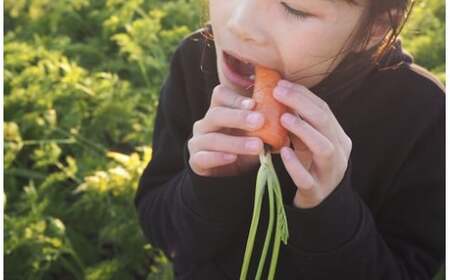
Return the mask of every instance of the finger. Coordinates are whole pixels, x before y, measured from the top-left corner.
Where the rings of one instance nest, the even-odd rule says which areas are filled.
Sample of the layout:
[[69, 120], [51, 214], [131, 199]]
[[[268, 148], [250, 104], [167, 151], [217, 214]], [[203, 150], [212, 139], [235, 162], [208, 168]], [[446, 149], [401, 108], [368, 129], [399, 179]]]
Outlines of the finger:
[[353, 146], [351, 138], [346, 134], [342, 127], [339, 126], [338, 133], [337, 132], [339, 142], [343, 152], [346, 158], [349, 158], [351, 153], [352, 147]]
[[335, 125], [335, 132], [330, 135], [335, 135], [337, 140], [339, 141], [340, 145], [343, 149], [344, 154], [348, 157], [350, 154], [352, 147], [352, 142], [330, 109], [327, 103], [319, 97], [312, 92], [307, 88], [301, 85], [289, 82], [285, 80], [280, 80], [279, 83], [282, 86], [288, 88], [293, 88], [291, 89], [299, 93], [300, 96], [302, 94], [310, 100], [320, 108], [322, 108], [326, 111], [330, 111], [332, 113], [328, 115], [331, 117], [331, 126]]
[[281, 118], [281, 124], [289, 131], [302, 140], [312, 153], [313, 155], [313, 159], [316, 163], [321, 169], [328, 168], [332, 162], [332, 159], [334, 155], [334, 147], [333, 143], [313, 127], [309, 124], [303, 120], [289, 113], [284, 113]]
[[333, 114], [329, 108], [327, 103], [323, 100], [313, 99], [306, 96], [306, 92], [310, 93], [308, 89], [300, 85], [291, 84], [291, 86], [287, 87], [280, 85], [286, 85], [286, 83], [279, 83], [274, 92], [274, 97], [279, 101], [295, 111], [297, 113], [306, 121], [328, 138], [333, 140], [336, 139], [335, 130], [333, 126], [339, 125], [332, 116]]
[[256, 130], [261, 127], [264, 123], [264, 118], [262, 114], [258, 112], [237, 109], [233, 109], [225, 107], [213, 107], [209, 109], [204, 118], [194, 123], [193, 132], [194, 136], [201, 134], [205, 134], [211, 132], [217, 131], [223, 128], [235, 128], [242, 129], [248, 131]]
[[211, 99], [211, 103], [210, 107], [214, 107], [218, 106], [234, 108], [238, 109], [251, 110], [255, 104], [255, 100], [241, 95], [233, 91], [227, 87], [221, 84], [220, 84], [214, 88]]
[[202, 173], [207, 170], [212, 168], [221, 166], [229, 164], [235, 161], [237, 157], [236, 155], [221, 152], [211, 151], [201, 151], [193, 154], [190, 158], [189, 163], [192, 169], [198, 173]]
[[256, 155], [260, 154], [263, 150], [264, 145], [261, 139], [257, 137], [245, 137], [233, 136], [220, 133], [208, 133], [191, 138], [188, 142], [188, 147], [190, 152], [194, 153], [203, 150], [223, 152], [235, 154], [252, 155]]
[[291, 177], [298, 189], [306, 195], [310, 197], [315, 197], [317, 192], [317, 187], [318, 185], [313, 177], [305, 168], [297, 158], [294, 152], [291, 148], [287, 147], [283, 147], [281, 150], [281, 157], [287, 171]]
[[312, 165], [312, 153], [307, 146], [301, 139], [289, 132], [291, 140], [293, 144], [294, 150], [298, 158], [306, 170], [311, 170], [310, 169]]
[[318, 105], [319, 107], [327, 105], [325, 101], [312, 92], [306, 87], [302, 85], [294, 83], [284, 80], [280, 80], [278, 84], [283, 87], [290, 88], [291, 88], [295, 91], [303, 93], [304, 96], [308, 98], [314, 103]]

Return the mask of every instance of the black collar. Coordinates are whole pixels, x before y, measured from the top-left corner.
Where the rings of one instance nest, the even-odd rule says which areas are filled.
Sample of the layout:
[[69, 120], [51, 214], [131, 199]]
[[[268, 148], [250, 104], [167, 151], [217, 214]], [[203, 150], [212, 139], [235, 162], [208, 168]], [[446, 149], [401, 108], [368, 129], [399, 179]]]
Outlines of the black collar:
[[373, 57], [376, 51], [375, 47], [363, 52], [357, 53], [349, 53], [345, 59], [324, 79], [318, 84], [309, 89], [324, 100], [332, 107], [336, 106], [342, 102], [359, 88], [368, 77], [378, 71], [383, 71], [397, 68], [405, 64], [409, 64], [413, 62], [412, 56], [405, 52], [402, 47], [401, 40], [397, 39], [395, 42], [383, 56], [378, 63], [373, 62]]

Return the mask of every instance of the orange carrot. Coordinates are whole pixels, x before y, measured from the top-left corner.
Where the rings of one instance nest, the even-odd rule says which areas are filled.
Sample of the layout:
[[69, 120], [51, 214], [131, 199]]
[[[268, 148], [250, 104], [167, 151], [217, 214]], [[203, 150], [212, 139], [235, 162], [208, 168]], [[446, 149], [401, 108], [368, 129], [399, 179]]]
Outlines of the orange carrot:
[[283, 113], [287, 112], [287, 107], [276, 100], [273, 96], [273, 89], [281, 78], [280, 74], [276, 71], [262, 66], [256, 65], [255, 68], [255, 84], [252, 98], [256, 101], [255, 111], [261, 112], [265, 118], [265, 123], [261, 129], [247, 133], [248, 136], [253, 136], [260, 137], [264, 143], [271, 145], [272, 151], [279, 151], [282, 147], [288, 143], [288, 132], [280, 123], [280, 118]]

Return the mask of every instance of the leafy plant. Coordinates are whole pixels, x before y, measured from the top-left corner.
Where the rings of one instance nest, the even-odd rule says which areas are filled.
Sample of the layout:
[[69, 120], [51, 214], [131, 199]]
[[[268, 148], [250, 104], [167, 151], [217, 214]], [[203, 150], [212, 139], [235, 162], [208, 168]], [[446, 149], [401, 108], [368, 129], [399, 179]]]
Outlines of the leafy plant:
[[138, 225], [133, 200], [139, 177], [151, 156], [150, 142], [159, 91], [167, 69], [169, 59], [179, 41], [200, 24], [195, 3], [181, 0], [171, 1], [141, 0], [67, 1], [31, 0], [18, 1], [6, 0], [5, 5], [5, 120], [4, 124], [5, 146], [5, 196], [9, 197], [5, 209], [5, 274], [10, 279], [141, 279], [154, 276], [172, 280], [170, 265], [161, 251], [146, 243]]
[[412, 13], [402, 33], [401, 37], [405, 47], [414, 57], [416, 63], [430, 70], [438, 77], [441, 82], [445, 83], [445, 1], [441, 0], [417, 0]]

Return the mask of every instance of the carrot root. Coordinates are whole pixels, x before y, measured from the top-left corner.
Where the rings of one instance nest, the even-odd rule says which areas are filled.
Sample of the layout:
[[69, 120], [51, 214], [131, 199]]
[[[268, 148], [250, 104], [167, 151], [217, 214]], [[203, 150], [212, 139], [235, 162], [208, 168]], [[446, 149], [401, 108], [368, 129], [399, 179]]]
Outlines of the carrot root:
[[263, 142], [271, 146], [272, 151], [279, 151], [281, 148], [289, 143], [288, 134], [287, 130], [280, 124], [280, 118], [283, 113], [288, 111], [288, 108], [284, 105], [278, 102], [273, 96], [273, 90], [281, 78], [280, 74], [276, 71], [257, 65], [255, 68], [255, 84], [252, 98], [256, 101], [256, 105], [254, 110], [262, 113], [265, 118], [265, 122], [262, 128], [256, 131], [248, 132], [246, 135], [260, 137], [263, 141]]

